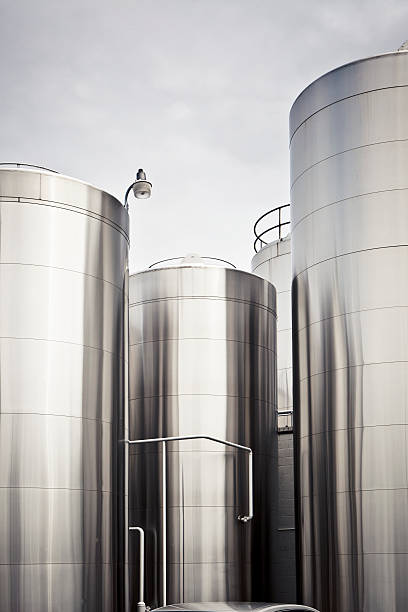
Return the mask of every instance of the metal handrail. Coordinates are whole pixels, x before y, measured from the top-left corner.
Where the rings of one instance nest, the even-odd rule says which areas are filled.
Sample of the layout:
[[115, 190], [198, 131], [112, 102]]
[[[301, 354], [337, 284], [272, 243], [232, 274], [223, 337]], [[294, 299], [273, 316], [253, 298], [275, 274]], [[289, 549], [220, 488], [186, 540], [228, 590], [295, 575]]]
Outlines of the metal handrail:
[[[284, 204], [276, 207], [268, 211], [259, 217], [255, 223], [253, 229], [256, 238], [254, 242], [254, 249], [256, 253], [264, 246], [265, 246], [269, 243], [261, 238], [266, 234], [274, 230], [278, 229], [278, 239], [282, 241], [282, 227], [290, 225], [290, 221], [282, 221], [282, 209], [290, 207], [290, 204]], [[260, 233], [257, 231], [258, 225], [264, 218], [274, 213], [278, 213], [278, 223], [268, 228]]]
[[59, 172], [52, 169], [38, 165], [24, 163], [18, 162], [2, 162], [1, 164], [0, 162], [0, 166], [14, 166], [18, 168], [22, 167], [33, 168], [47, 171], [52, 173], [59, 174]]
[[[226, 260], [220, 258], [205, 256], [199, 256], [201, 257], [197, 257], [197, 259], [210, 260], [221, 262], [226, 264], [230, 266], [236, 270], [236, 266], [232, 263]], [[151, 269], [160, 264], [172, 261], [180, 260], [184, 260], [187, 256], [183, 256], [181, 257], [177, 257], [167, 258], [156, 262], [147, 267], [149, 268], [147, 269]]]
[[139, 554], [139, 601], [137, 605], [138, 612], [145, 612], [146, 608], [146, 605], [144, 601], [144, 593], [145, 571], [145, 537], [143, 528], [136, 526], [134, 527], [129, 527], [129, 531], [137, 531], [139, 534], [139, 547], [140, 545]]
[[126, 440], [125, 442], [130, 445], [152, 443], [162, 443], [162, 520], [162, 568], [163, 590], [163, 606], [167, 606], [167, 569], [166, 565], [167, 559], [167, 503], [166, 496], [167, 478], [166, 455], [166, 443], [171, 442], [189, 440], [204, 439], [238, 449], [248, 453], [248, 515], [240, 515], [236, 518], [245, 524], [253, 518], [253, 452], [251, 448], [243, 445], [206, 435], [187, 435], [184, 436], [160, 437], [156, 438], [133, 440]]

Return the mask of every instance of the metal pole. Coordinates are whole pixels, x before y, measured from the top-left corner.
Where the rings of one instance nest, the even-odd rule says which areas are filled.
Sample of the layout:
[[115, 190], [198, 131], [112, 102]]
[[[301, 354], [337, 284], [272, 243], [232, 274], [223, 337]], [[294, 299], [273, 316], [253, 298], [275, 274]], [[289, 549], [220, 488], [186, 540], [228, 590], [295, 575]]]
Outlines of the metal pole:
[[129, 527], [129, 531], [137, 531], [139, 534], [139, 601], [137, 607], [139, 612], [145, 612], [146, 606], [144, 600], [144, 593], [145, 571], [145, 553], [144, 534], [144, 530], [140, 527]]
[[246, 520], [251, 520], [253, 517], [253, 454], [251, 450], [248, 455], [248, 459], [249, 481], [248, 485], [249, 497], [249, 515]]
[[248, 515], [240, 515], [237, 517], [240, 521], [245, 523], [253, 519], [253, 454], [251, 449], [248, 453]]
[[279, 207], [279, 240], [281, 240], [281, 207]]
[[163, 606], [167, 606], [167, 533], [167, 493], [166, 489], [167, 485], [166, 462], [166, 441], [162, 440], [162, 445], [162, 519], [162, 562], [163, 598]]
[[133, 182], [128, 188], [126, 191], [125, 195], [124, 204], [125, 209], [128, 210], [129, 208], [128, 201], [128, 197], [135, 183]]

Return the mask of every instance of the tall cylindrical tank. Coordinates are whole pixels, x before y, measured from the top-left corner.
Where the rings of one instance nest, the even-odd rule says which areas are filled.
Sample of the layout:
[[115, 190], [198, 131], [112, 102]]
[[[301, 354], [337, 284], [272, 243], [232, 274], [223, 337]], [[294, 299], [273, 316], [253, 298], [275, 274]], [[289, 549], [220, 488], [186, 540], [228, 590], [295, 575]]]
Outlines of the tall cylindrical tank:
[[[196, 440], [167, 444], [167, 518], [165, 522], [167, 533], [167, 579], [163, 578], [162, 556], [163, 514], [161, 491], [163, 475], [161, 445], [132, 446], [130, 452], [130, 524], [146, 530], [146, 602], [150, 605], [162, 604], [164, 580], [166, 585], [167, 602], [271, 599], [271, 575], [270, 556], [273, 514], [276, 510], [277, 456], [273, 436], [276, 426], [275, 346], [276, 338], [275, 288], [259, 277], [241, 271], [200, 264], [187, 263], [176, 267], [149, 270], [130, 277], [130, 371], [130, 434], [132, 439], [144, 439], [162, 436], [207, 435], [251, 447], [254, 452], [254, 519], [245, 524], [237, 520], [237, 516], [248, 512], [248, 457], [246, 453], [208, 441]], [[137, 574], [131, 584], [137, 584]]]
[[324, 612], [395, 612], [405, 608], [408, 600], [408, 500], [407, 458], [408, 294], [408, 52], [397, 52], [357, 61], [330, 72], [311, 84], [295, 101], [290, 115], [294, 330], [294, 378], [298, 474], [301, 589], [303, 602], [314, 605]]
[[275, 437], [278, 448], [279, 480], [278, 493], [278, 512], [277, 521], [274, 527], [276, 534], [272, 553], [274, 593], [277, 601], [288, 602], [295, 602], [297, 597], [296, 580], [294, 477], [293, 433], [292, 418], [293, 403], [292, 396], [292, 322], [291, 286], [292, 278], [291, 253], [291, 242], [290, 234], [285, 237], [267, 244], [253, 257], [251, 264], [252, 272], [270, 281], [276, 287], [277, 313], [277, 391], [278, 425]]
[[39, 170], [0, 168], [0, 175], [0, 472], [0, 610], [25, 612], [88, 611], [118, 612], [126, 609], [125, 577], [126, 547], [125, 460], [123, 440], [125, 436], [125, 327], [127, 304], [126, 291], [128, 239], [128, 215], [118, 200], [96, 188], [68, 177]]

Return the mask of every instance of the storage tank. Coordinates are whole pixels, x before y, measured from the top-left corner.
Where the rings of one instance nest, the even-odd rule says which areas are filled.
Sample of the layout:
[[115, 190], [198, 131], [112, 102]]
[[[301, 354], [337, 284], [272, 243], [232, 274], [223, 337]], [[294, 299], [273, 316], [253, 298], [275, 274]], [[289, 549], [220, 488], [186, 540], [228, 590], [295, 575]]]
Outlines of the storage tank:
[[348, 64], [321, 77], [300, 94], [292, 108], [290, 118], [293, 275], [294, 394], [298, 471], [301, 594], [302, 602], [314, 605], [324, 612], [380, 612], [405, 609], [408, 601], [408, 538], [407, 423], [408, 329], [408, 54], [404, 51], [380, 55]]
[[[252, 258], [251, 267], [252, 272], [270, 281], [276, 287], [277, 311], [277, 393], [278, 419], [275, 437], [278, 448], [279, 480], [278, 489], [278, 514], [275, 529], [275, 547], [273, 551], [273, 579], [276, 601], [295, 602], [297, 597], [296, 576], [294, 480], [292, 376], [292, 323], [291, 285], [292, 279], [291, 252], [291, 239], [289, 234], [282, 238], [265, 244]], [[270, 223], [275, 223], [276, 209], [268, 217]]]
[[[277, 450], [274, 441], [276, 426], [276, 334], [275, 289], [270, 283], [246, 272], [208, 264], [208, 259], [189, 257], [177, 265], [144, 271], [130, 277], [130, 395], [130, 435], [133, 440], [173, 436], [205, 435], [253, 448], [254, 519], [244, 523], [237, 516], [248, 514], [249, 502], [248, 479], [248, 453], [207, 440], [198, 440], [167, 443], [165, 472], [167, 479], [164, 506], [167, 517], [163, 517], [163, 466], [162, 445], [156, 443], [130, 446], [130, 525], [143, 527], [146, 537], [146, 603], [152, 606], [187, 601], [270, 600], [272, 577], [270, 558], [273, 537], [272, 526], [277, 504]], [[131, 585], [137, 585], [137, 536], [131, 550], [135, 573]], [[136, 590], [133, 601], [138, 601], [140, 593]], [[167, 542], [163, 549], [163, 535]]]
[[127, 304], [126, 292], [128, 240], [128, 213], [114, 197], [90, 185], [62, 175], [37, 169], [0, 167], [1, 250], [0, 257], [0, 606], [1, 612], [116, 611], [126, 610], [125, 576], [126, 548], [125, 458], [123, 441], [125, 437], [126, 367], [124, 340]]

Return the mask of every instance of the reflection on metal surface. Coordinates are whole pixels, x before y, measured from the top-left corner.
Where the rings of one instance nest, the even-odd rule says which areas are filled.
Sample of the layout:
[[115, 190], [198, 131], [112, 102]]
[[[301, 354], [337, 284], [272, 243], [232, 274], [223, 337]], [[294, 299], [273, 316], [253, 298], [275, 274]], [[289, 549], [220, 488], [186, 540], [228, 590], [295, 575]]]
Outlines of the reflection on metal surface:
[[300, 538], [299, 543], [302, 601], [328, 612], [399, 612], [408, 602], [408, 522], [407, 435], [408, 305], [408, 184], [406, 168], [408, 161], [408, 53], [403, 51], [351, 63], [318, 79], [299, 96], [291, 111], [291, 151], [294, 341], [295, 425], [297, 445]]
[[277, 378], [278, 400], [278, 431], [279, 485], [279, 517], [274, 527], [276, 532], [275, 547], [273, 551], [274, 577], [275, 586], [274, 595], [280, 601], [297, 601], [296, 576], [295, 535], [294, 531], [295, 519], [293, 457], [293, 437], [292, 364], [291, 280], [291, 240], [289, 235], [281, 240], [275, 241], [261, 249], [252, 259], [251, 268], [254, 273], [268, 280], [275, 286], [277, 293]]
[[[247, 457], [237, 449], [220, 447], [207, 440], [176, 441], [168, 445], [166, 466], [167, 480], [166, 501], [164, 505], [161, 492], [162, 450], [153, 444], [130, 447], [130, 506], [131, 524], [141, 525], [146, 531], [146, 602], [154, 606], [162, 601], [163, 590], [161, 560], [162, 511], [166, 508], [167, 536], [167, 601], [172, 602], [188, 600], [269, 598], [272, 580], [268, 555], [273, 535], [271, 525], [276, 507], [277, 450], [272, 440], [276, 426], [275, 382], [273, 374], [275, 366], [275, 290], [269, 283], [247, 273], [218, 267], [184, 266], [149, 271], [134, 275], [130, 280], [130, 439], [196, 435], [222, 439], [254, 448], [254, 520], [245, 525], [236, 520], [248, 504], [247, 493], [248, 474]], [[137, 549], [131, 551], [137, 564]]]
[[34, 170], [0, 168], [0, 204], [1, 226], [0, 281], [0, 611], [43, 612], [96, 610], [106, 612], [126, 610], [124, 567], [126, 558], [124, 445], [117, 442], [125, 436], [125, 347], [123, 342], [127, 302], [125, 291], [127, 259], [127, 215], [118, 201], [98, 189], [61, 175]]

